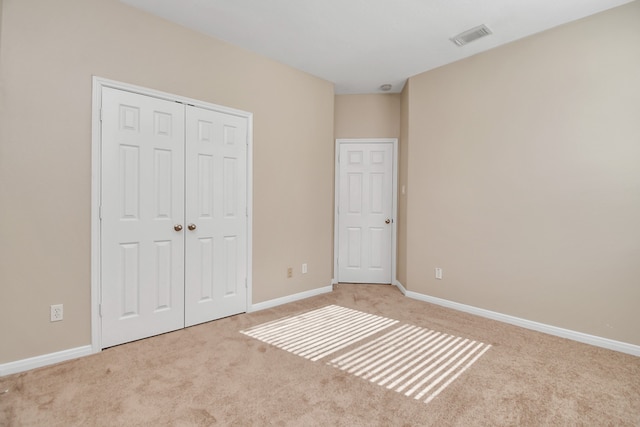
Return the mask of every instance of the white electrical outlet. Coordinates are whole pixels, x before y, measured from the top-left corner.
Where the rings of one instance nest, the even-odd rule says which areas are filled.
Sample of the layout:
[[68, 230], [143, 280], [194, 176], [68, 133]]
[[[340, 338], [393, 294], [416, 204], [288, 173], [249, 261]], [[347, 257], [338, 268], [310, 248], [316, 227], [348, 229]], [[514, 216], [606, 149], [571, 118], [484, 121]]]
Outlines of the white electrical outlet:
[[302, 270], [301, 268], [302, 274], [307, 274], [308, 270], [307, 263], [303, 263], [302, 266]]
[[50, 305], [50, 321], [53, 322], [59, 321], [63, 320], [63, 304], [58, 304], [54, 305]]
[[435, 278], [439, 280], [441, 280], [443, 277], [443, 272], [442, 268], [435, 268]]

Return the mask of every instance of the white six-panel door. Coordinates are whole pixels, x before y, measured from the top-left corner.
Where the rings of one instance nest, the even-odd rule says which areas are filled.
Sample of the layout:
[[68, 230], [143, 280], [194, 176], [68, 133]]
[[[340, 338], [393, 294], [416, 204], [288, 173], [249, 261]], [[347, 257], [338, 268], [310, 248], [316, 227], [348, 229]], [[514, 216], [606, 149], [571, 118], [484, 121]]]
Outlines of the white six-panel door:
[[339, 190], [338, 203], [338, 281], [356, 283], [391, 283], [392, 275], [391, 267], [392, 263], [393, 179], [393, 143], [342, 143], [339, 148], [338, 169]]
[[246, 240], [247, 220], [246, 167], [247, 133], [246, 119], [187, 105], [186, 116], [186, 243], [185, 322], [188, 326], [246, 311]]
[[181, 328], [184, 324], [184, 232], [174, 229], [184, 223], [184, 105], [109, 88], [104, 88], [102, 94], [102, 188], [101, 220], [102, 346], [107, 347]]
[[235, 314], [246, 311], [247, 247], [247, 118], [110, 88], [102, 88], [101, 195], [101, 311], [103, 348]]

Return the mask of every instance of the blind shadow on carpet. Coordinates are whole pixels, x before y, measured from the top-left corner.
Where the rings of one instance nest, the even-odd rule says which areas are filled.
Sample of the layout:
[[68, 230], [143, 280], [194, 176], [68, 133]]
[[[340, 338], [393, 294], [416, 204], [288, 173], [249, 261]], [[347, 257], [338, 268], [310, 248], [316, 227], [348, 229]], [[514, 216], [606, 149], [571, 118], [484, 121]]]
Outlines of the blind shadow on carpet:
[[314, 362], [322, 362], [341, 370], [414, 399], [428, 403], [442, 392], [492, 347], [488, 344], [408, 324], [402, 324], [396, 320], [335, 305], [328, 306], [293, 316], [289, 316], [240, 331], [246, 335]]

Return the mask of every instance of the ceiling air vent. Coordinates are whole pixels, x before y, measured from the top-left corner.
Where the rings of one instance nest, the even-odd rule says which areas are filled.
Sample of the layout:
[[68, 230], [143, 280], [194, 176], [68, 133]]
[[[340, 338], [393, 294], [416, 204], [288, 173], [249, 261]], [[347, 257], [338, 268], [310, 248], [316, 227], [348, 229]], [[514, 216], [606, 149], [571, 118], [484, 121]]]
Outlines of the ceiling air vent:
[[484, 25], [479, 26], [463, 32], [450, 39], [454, 43], [459, 46], [463, 46], [473, 41], [486, 36], [492, 34], [491, 30]]

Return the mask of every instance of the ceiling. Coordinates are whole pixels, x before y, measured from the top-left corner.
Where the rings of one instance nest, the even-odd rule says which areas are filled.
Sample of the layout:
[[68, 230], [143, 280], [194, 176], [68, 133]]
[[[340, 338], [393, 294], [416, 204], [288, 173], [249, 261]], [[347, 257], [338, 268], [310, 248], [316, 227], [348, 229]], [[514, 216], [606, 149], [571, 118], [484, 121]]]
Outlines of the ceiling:
[[[379, 93], [381, 84], [392, 84], [391, 92], [400, 92], [407, 78], [532, 34], [627, 3], [633, 0], [312, 0], [121, 0], [122, 2], [192, 29], [260, 54], [334, 83], [336, 94]], [[448, 40], [459, 33], [482, 24], [487, 25], [493, 34], [460, 47]]]

